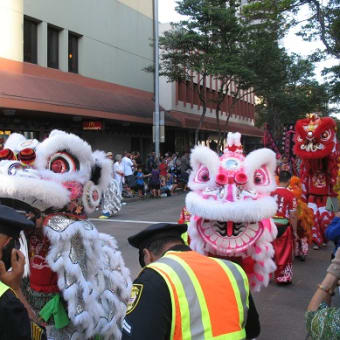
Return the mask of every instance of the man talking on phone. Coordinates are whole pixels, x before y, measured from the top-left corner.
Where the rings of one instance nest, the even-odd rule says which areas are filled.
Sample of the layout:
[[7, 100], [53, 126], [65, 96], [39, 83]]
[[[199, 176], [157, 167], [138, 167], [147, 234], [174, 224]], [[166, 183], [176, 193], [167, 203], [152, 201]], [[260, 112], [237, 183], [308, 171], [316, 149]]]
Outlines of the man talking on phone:
[[6, 206], [0, 205], [0, 340], [41, 340], [45, 339], [45, 335], [44, 330], [33, 321], [36, 317], [25, 298], [21, 290], [21, 282], [24, 270], [25, 258], [19, 249], [19, 235], [22, 230], [28, 230], [34, 228], [34, 223], [26, 218], [15, 210]]

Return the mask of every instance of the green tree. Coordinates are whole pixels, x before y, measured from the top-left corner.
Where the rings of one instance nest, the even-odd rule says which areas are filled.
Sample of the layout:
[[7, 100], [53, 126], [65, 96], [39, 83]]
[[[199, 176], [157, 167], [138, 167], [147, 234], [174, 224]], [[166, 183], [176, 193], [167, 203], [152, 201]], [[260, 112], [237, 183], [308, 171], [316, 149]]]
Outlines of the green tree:
[[325, 48], [317, 51], [312, 57], [316, 56], [320, 61], [324, 58], [326, 54], [337, 59], [337, 64], [331, 67], [324, 68], [323, 75], [327, 75], [329, 79], [330, 92], [332, 101], [340, 103], [340, 0], [330, 0], [326, 2], [323, 2], [316, 0], [303, 1], [309, 6], [311, 12], [311, 16], [308, 21], [308, 23], [304, 25], [300, 34], [305, 40], [309, 41], [314, 40], [319, 38], [322, 42]]
[[[168, 31], [160, 38], [161, 60], [161, 75], [166, 76], [169, 81], [196, 81], [199, 74], [199, 80], [196, 89], [201, 102], [203, 111], [195, 135], [195, 144], [198, 140], [198, 134], [204, 121], [208, 104], [214, 105], [215, 109], [220, 143], [222, 140], [223, 132], [227, 127], [230, 117], [233, 112], [236, 103], [251, 91], [251, 81], [254, 77], [252, 70], [248, 68], [245, 58], [247, 55], [246, 50], [249, 37], [247, 22], [243, 21], [240, 14], [241, 8], [241, 0], [182, 0], [177, 2], [177, 12], [189, 18], [171, 26], [172, 30]], [[222, 129], [220, 122], [221, 105], [229, 93], [233, 99], [229, 107], [227, 119]], [[207, 96], [207, 76], [212, 76], [218, 80], [218, 88], [214, 100]], [[232, 83], [238, 85], [231, 91]]]
[[315, 79], [313, 60], [309, 58], [305, 59], [295, 54], [289, 55], [284, 48], [279, 46], [278, 40], [283, 38], [292, 25], [295, 24], [294, 20], [287, 21], [287, 12], [296, 13], [301, 4], [290, 0], [265, 0], [252, 2], [243, 8], [244, 19], [254, 23], [251, 35], [259, 35], [259, 37], [249, 40], [248, 66], [253, 69], [254, 75], [253, 85], [256, 93], [259, 98], [259, 102], [256, 108], [256, 124], [261, 127], [265, 122], [269, 125], [275, 138], [279, 138], [282, 133], [283, 126], [294, 122], [309, 112], [321, 112], [328, 114], [328, 102], [330, 97], [328, 84], [320, 85]]
[[273, 135], [277, 138], [281, 136], [283, 127], [294, 122], [298, 119], [304, 117], [307, 112], [321, 112], [326, 115], [328, 112], [328, 103], [329, 99], [328, 88], [327, 84], [319, 84], [313, 77], [313, 65], [307, 60], [295, 55], [289, 56], [282, 52], [281, 72], [278, 77], [274, 77], [278, 80], [272, 88], [266, 85], [259, 89], [258, 94], [261, 102], [256, 106], [257, 117], [256, 124], [260, 126], [264, 123], [268, 123], [271, 126]]
[[[260, 1], [252, 1], [246, 6], [244, 10], [247, 16], [252, 18], [256, 18], [262, 22], [268, 23], [272, 21], [273, 16], [280, 18], [280, 26], [279, 30], [281, 37], [293, 26], [298, 25], [302, 25], [299, 34], [305, 41], [320, 40], [323, 44], [324, 48], [321, 47], [310, 56], [310, 61], [315, 62], [325, 59], [328, 55], [334, 58], [339, 62], [334, 66], [323, 69], [323, 76], [327, 74], [330, 98], [333, 102], [340, 102], [340, 0], [328, 0], [324, 1], [318, 0], [262, 0]], [[305, 12], [310, 14], [308, 18], [305, 18], [303, 22], [299, 22], [297, 14], [302, 7]]]

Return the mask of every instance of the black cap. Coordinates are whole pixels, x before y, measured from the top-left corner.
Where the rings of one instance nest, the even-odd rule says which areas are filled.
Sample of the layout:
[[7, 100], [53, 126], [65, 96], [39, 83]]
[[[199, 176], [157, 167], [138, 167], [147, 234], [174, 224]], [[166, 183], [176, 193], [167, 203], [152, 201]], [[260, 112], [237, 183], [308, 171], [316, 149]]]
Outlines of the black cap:
[[176, 236], [180, 237], [183, 233], [187, 231], [187, 225], [185, 224], [156, 223], [158, 224], [152, 224], [142, 231], [134, 235], [129, 237], [128, 240], [129, 244], [136, 248], [140, 248], [150, 242], [151, 238], [153, 240], [165, 237], [172, 236], [176, 237]]
[[34, 228], [35, 224], [16, 211], [15, 209], [2, 205], [0, 205], [0, 233], [7, 235], [14, 238], [18, 238], [21, 231]]

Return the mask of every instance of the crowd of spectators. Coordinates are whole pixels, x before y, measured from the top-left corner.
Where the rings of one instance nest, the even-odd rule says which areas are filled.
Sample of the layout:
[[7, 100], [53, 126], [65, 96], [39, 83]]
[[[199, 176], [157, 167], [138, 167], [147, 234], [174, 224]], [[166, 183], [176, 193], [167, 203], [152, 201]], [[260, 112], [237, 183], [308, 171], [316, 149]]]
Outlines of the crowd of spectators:
[[122, 192], [123, 197], [130, 197], [137, 196], [142, 199], [149, 196], [153, 198], [168, 197], [180, 190], [186, 191], [190, 172], [190, 166], [189, 153], [166, 153], [158, 158], [154, 152], [150, 153], [144, 162], [139, 152], [124, 152], [124, 155], [116, 154], [113, 158], [114, 163], [113, 167], [114, 177], [118, 182]]

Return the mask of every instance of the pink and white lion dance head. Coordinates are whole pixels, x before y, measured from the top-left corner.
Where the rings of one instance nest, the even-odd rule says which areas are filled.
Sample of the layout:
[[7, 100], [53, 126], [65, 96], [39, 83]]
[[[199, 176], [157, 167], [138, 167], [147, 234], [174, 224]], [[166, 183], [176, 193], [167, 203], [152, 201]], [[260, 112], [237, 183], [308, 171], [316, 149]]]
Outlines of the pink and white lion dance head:
[[192, 191], [186, 196], [186, 206], [191, 215], [188, 231], [190, 239], [191, 248], [201, 253], [215, 257], [232, 259], [240, 263], [248, 274], [250, 285], [254, 291], [258, 291], [264, 286], [268, 285], [270, 275], [276, 267], [272, 259], [274, 251], [271, 243], [277, 235], [277, 229], [271, 218], [276, 213], [277, 207], [275, 200], [270, 196], [270, 192], [274, 191], [276, 186], [274, 174], [276, 166], [276, 160], [274, 152], [264, 148], [251, 152], [248, 156], [243, 155], [240, 133], [228, 133], [227, 146], [221, 158], [208, 147], [197, 146], [193, 149], [190, 159], [192, 170], [189, 180], [189, 186]]

